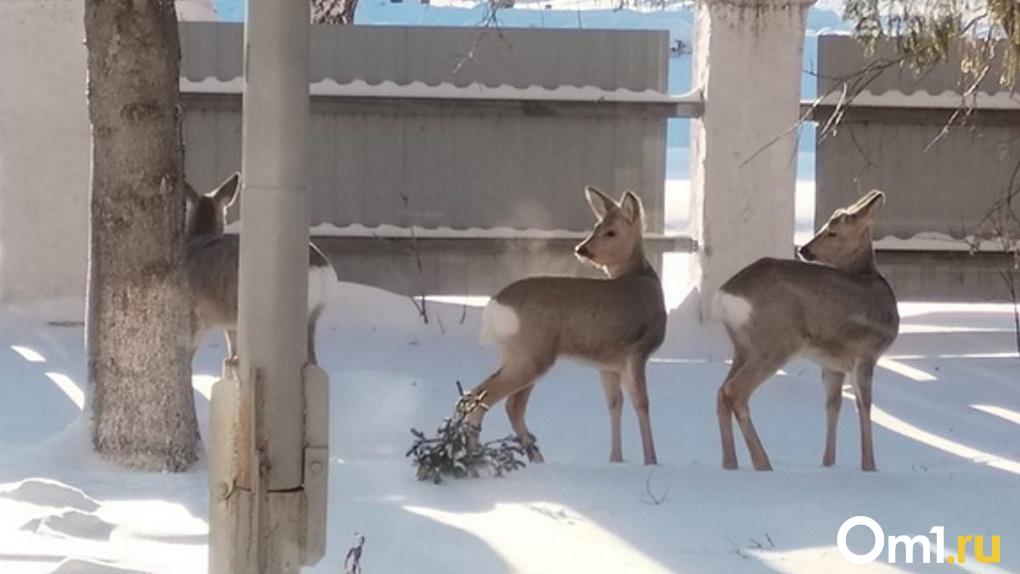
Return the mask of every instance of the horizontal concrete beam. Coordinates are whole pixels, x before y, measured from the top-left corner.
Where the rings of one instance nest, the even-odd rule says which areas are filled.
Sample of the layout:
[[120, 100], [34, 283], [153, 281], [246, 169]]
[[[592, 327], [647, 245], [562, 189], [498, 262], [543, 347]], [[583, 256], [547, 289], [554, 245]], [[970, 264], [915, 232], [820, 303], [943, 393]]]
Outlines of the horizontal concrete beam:
[[[615, 116], [622, 117], [685, 118], [700, 117], [704, 105], [700, 101], [683, 99], [654, 101], [594, 101], [542, 99], [495, 99], [477, 98], [443, 99], [420, 97], [383, 97], [324, 95], [313, 95], [311, 99], [313, 111], [324, 110], [334, 111], [341, 110], [357, 113], [366, 111], [394, 113], [439, 115], [449, 113], [492, 116], [512, 114], [535, 117], [546, 116]], [[191, 93], [185, 92], [181, 94], [182, 104], [189, 109], [240, 109], [240, 95], [229, 93]]]
[[[968, 126], [1013, 126], [1020, 125], [1020, 109], [968, 109], [962, 106], [952, 107], [912, 107], [865, 105], [850, 104], [844, 109], [843, 123], [877, 123], [927, 125], [945, 125], [950, 124]], [[831, 104], [816, 105], [812, 102], [801, 102], [801, 112], [803, 120], [821, 123], [827, 122], [836, 110], [836, 106]]]

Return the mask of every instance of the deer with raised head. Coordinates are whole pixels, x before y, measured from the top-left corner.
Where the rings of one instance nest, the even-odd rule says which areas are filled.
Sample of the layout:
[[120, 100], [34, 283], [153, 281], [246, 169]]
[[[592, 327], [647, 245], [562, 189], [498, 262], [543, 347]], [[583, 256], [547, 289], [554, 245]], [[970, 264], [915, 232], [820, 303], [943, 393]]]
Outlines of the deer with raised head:
[[[209, 329], [218, 328], [223, 330], [226, 338], [228, 360], [236, 360], [237, 346], [236, 329], [238, 310], [239, 249], [241, 240], [236, 234], [224, 234], [228, 209], [238, 197], [240, 174], [235, 173], [209, 193], [201, 194], [185, 183], [185, 195], [187, 200], [185, 265], [192, 296], [192, 356], [196, 350], [202, 336]], [[309, 243], [308, 288], [309, 315], [308, 320], [308, 362], [315, 364], [316, 360], [314, 337], [317, 321], [325, 306], [325, 296], [331, 284], [338, 279], [333, 267], [319, 249]]]
[[[557, 277], [533, 277], [510, 284], [492, 299], [483, 312], [483, 341], [496, 344], [501, 350], [502, 366], [470, 392], [489, 407], [506, 398], [506, 410], [515, 433], [527, 448], [529, 459], [537, 463], [543, 460], [525, 423], [525, 412], [534, 383], [562, 356], [593, 364], [599, 370], [610, 415], [611, 437], [610, 462], [622, 462], [620, 421], [624, 390], [635, 407], [639, 423], [645, 464], [656, 464], [645, 376], [646, 360], [663, 342], [666, 320], [660, 277], [646, 259], [643, 248], [643, 212], [640, 200], [632, 191], [625, 192], [618, 203], [594, 188], [587, 187], [587, 199], [598, 220], [591, 234], [574, 248], [578, 258], [601, 269], [608, 276], [604, 279]], [[472, 410], [466, 421], [480, 428], [485, 409]]]
[[752, 423], [749, 410], [750, 395], [788, 361], [800, 355], [821, 365], [826, 397], [827, 424], [823, 465], [827, 467], [835, 463], [837, 419], [842, 401], [842, 389], [848, 374], [855, 390], [860, 424], [862, 470], [875, 471], [871, 424], [872, 380], [876, 362], [898, 336], [899, 319], [895, 295], [877, 268], [872, 243], [872, 224], [880, 205], [884, 203], [884, 194], [875, 189], [847, 208], [836, 210], [815, 236], [798, 251], [804, 261], [763, 258], [744, 268], [719, 288], [714, 305], [734, 346], [733, 364], [717, 395], [717, 411], [722, 443], [722, 466], [727, 469], [737, 468], [732, 419], [737, 420], [756, 470], [771, 470], [771, 464]]

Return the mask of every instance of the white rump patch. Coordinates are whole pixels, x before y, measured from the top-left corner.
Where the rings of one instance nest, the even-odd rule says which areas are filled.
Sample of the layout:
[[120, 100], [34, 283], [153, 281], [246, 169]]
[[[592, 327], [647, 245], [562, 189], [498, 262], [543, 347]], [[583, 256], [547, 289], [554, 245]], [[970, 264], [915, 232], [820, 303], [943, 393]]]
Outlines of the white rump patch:
[[482, 343], [487, 345], [499, 343], [516, 334], [519, 329], [520, 323], [519, 318], [515, 310], [511, 307], [500, 303], [493, 298], [485, 307], [482, 314], [482, 322], [481, 339]]
[[752, 304], [744, 298], [720, 290], [716, 295], [713, 301], [713, 309], [715, 314], [727, 325], [732, 328], [736, 328], [745, 323], [750, 319], [753, 308]]
[[336, 276], [333, 270], [330, 266], [325, 266], [321, 267], [309, 267], [308, 288], [308, 309], [312, 310], [326, 303], [327, 295], [332, 284], [336, 282]]

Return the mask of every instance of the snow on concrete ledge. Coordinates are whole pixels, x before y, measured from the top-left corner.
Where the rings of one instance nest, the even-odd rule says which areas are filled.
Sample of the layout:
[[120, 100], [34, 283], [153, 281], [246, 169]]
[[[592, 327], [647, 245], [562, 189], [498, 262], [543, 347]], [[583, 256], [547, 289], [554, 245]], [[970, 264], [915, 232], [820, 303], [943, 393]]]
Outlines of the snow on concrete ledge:
[[963, 238], [956, 238], [943, 233], [933, 232], [923, 232], [907, 238], [902, 238], [894, 236], [887, 236], [877, 239], [873, 243], [875, 249], [881, 251], [940, 251], [963, 252], [975, 251], [985, 253], [1000, 253], [1004, 251], [1003, 246], [1000, 241], [992, 239], [980, 239], [970, 236]]
[[[652, 90], [636, 91], [625, 89], [607, 90], [596, 87], [560, 86], [552, 89], [539, 86], [520, 87], [504, 85], [494, 87], [476, 83], [466, 86], [458, 86], [448, 83], [432, 85], [417, 81], [406, 84], [399, 84], [388, 80], [374, 85], [360, 79], [342, 84], [330, 79], [325, 79], [310, 85], [311, 96], [399, 98], [459, 100], [551, 101], [562, 102], [656, 104], [676, 105], [685, 104], [702, 104], [701, 93], [693, 91], [678, 97]], [[240, 77], [227, 80], [208, 77], [199, 81], [181, 77], [180, 92], [187, 94], [243, 94], [244, 80]]]
[[[879, 94], [863, 91], [847, 103], [852, 107], [871, 107], [920, 109], [943, 109], [974, 108], [980, 110], [1020, 110], [1020, 94], [1003, 91], [993, 94], [980, 92], [967, 96], [949, 90], [941, 93], [932, 93], [922, 90], [907, 94], [897, 90], [890, 90]], [[841, 94], [831, 93], [817, 100], [803, 102], [807, 105], [839, 105]]]

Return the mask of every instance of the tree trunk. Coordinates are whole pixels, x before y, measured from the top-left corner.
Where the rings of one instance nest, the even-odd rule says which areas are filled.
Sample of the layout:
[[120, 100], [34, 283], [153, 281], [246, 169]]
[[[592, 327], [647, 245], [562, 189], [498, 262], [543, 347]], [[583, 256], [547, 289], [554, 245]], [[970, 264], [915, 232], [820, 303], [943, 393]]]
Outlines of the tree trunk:
[[355, 16], [358, 0], [311, 0], [312, 23], [345, 25], [354, 24]]
[[182, 271], [184, 205], [178, 81], [180, 53], [175, 7], [171, 0], [86, 0], [85, 24], [88, 59], [88, 104], [92, 130], [92, 164], [86, 343], [91, 399], [91, 428], [94, 447], [103, 457], [124, 465], [153, 470], [183, 470], [196, 461], [199, 438], [190, 378], [190, 305]]

